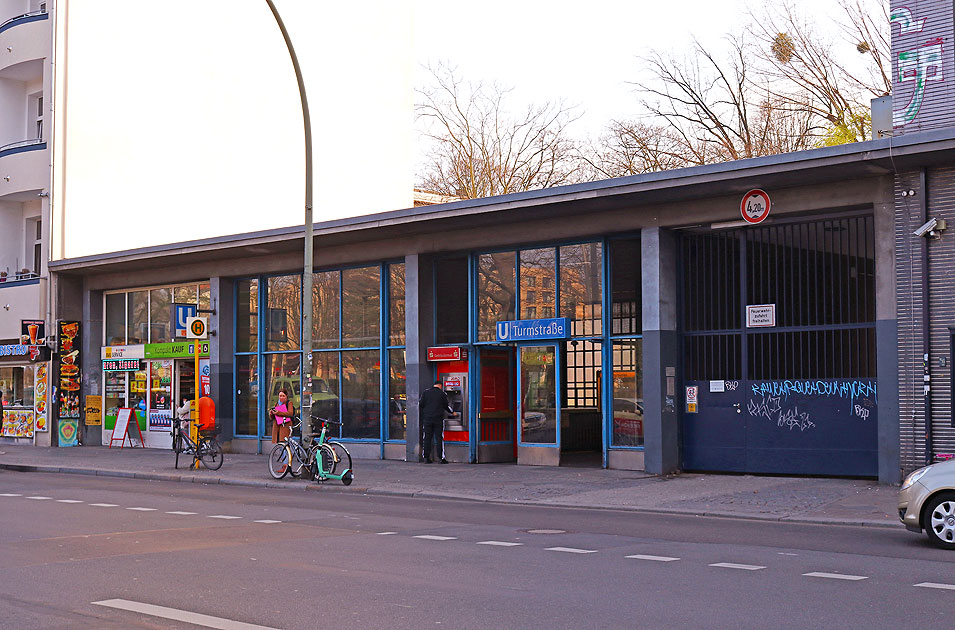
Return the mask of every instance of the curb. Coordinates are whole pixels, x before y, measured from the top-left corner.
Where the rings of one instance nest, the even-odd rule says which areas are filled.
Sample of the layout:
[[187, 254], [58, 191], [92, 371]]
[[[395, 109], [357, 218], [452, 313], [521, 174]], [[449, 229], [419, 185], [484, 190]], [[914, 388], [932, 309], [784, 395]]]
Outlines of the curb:
[[396, 490], [387, 488], [335, 485], [326, 485], [315, 482], [307, 482], [303, 485], [260, 480], [232, 479], [217, 477], [206, 478], [165, 473], [117, 471], [24, 464], [0, 464], [0, 469], [16, 472], [73, 474], [158, 481], [280, 489], [301, 489], [308, 491], [401, 498], [413, 498], [435, 500], [451, 500], [512, 506], [516, 505], [551, 508], [599, 510], [662, 515], [672, 515], [813, 525], [875, 528], [880, 529], [898, 529], [898, 524], [880, 521], [840, 519], [823, 517], [758, 514], [742, 514], [723, 511], [701, 510], [686, 510], [631, 506], [616, 506], [585, 504], [552, 503], [530, 500], [507, 500], [437, 493], [430, 491]]

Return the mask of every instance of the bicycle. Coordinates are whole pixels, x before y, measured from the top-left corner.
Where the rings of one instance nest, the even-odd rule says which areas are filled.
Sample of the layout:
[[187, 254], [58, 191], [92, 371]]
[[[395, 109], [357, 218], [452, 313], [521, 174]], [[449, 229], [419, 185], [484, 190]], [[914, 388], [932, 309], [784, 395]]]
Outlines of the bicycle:
[[200, 430], [196, 443], [191, 439], [188, 433], [182, 430], [181, 423], [191, 423], [190, 419], [173, 418], [173, 438], [172, 449], [175, 453], [175, 468], [178, 468], [180, 454], [190, 454], [194, 457], [191, 467], [195, 468], [197, 463], [201, 461], [206, 468], [212, 470], [218, 470], [222, 465], [224, 459], [221, 446], [215, 438], [220, 432], [222, 428], [218, 427], [211, 430]]
[[[336, 441], [326, 441], [328, 423], [341, 425], [340, 421], [314, 417], [315, 420], [321, 423], [321, 430], [317, 438], [313, 437], [311, 445], [307, 449], [290, 435], [272, 448], [269, 457], [269, 472], [274, 479], [282, 479], [287, 473], [299, 478], [307, 469], [311, 474], [313, 479], [320, 482], [330, 479], [341, 480], [344, 485], [350, 485], [354, 478], [350, 453], [344, 445]], [[293, 429], [301, 426], [301, 419], [297, 416], [293, 420]], [[342, 473], [336, 473], [340, 468]]]

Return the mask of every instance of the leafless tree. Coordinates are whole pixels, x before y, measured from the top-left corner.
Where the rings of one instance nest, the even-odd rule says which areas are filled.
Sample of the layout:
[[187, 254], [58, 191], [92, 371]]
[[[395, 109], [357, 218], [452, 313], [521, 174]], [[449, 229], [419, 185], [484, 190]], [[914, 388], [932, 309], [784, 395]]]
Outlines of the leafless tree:
[[679, 168], [690, 165], [685, 156], [681, 140], [669, 127], [635, 120], [612, 120], [598, 138], [584, 145], [581, 152], [581, 160], [592, 172], [592, 179], [618, 177]]
[[510, 90], [480, 82], [473, 84], [462, 81], [451, 67], [440, 65], [430, 68], [434, 83], [418, 90], [417, 117], [432, 145], [424, 171], [419, 174], [421, 186], [432, 192], [469, 199], [555, 186], [576, 181], [574, 142], [568, 133], [568, 126], [579, 117], [573, 108], [560, 103], [533, 104], [517, 115], [512, 115], [506, 106]]

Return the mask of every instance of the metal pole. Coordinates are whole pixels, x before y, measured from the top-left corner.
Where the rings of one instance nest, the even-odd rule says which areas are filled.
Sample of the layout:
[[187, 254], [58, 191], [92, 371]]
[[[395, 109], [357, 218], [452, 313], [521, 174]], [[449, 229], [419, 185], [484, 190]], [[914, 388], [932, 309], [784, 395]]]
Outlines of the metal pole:
[[281, 31], [290, 55], [297, 81], [302, 107], [304, 127], [305, 153], [305, 218], [302, 317], [302, 346], [304, 353], [300, 395], [303, 439], [311, 435], [311, 426], [309, 421], [311, 401], [312, 347], [312, 278], [313, 256], [313, 210], [312, 141], [310, 117], [305, 87], [300, 65], [288, 32], [280, 15], [272, 0], [266, 1]]

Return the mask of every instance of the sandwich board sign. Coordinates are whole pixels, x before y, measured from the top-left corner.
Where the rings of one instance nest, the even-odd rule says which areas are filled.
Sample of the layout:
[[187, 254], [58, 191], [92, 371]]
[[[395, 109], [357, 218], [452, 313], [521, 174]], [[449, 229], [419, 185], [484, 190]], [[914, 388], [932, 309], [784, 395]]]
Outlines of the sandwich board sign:
[[110, 439], [109, 448], [113, 445], [114, 441], [119, 440], [120, 444], [120, 449], [124, 447], [128, 435], [130, 446], [134, 447], [133, 440], [132, 427], [135, 427], [135, 435], [138, 435], [140, 445], [144, 447], [144, 442], [142, 434], [132, 408], [120, 408], [117, 413], [117, 417], [113, 432]]

